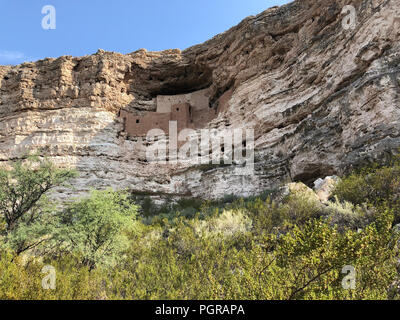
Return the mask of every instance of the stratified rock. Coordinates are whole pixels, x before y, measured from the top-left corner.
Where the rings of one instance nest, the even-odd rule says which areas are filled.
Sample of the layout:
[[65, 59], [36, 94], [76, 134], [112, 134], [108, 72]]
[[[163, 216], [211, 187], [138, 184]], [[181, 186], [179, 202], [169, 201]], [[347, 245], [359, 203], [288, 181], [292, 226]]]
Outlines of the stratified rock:
[[[68, 56], [0, 68], [0, 161], [5, 162], [20, 158], [28, 151], [39, 149], [60, 166], [77, 167], [82, 175], [73, 183], [75, 190], [61, 191], [59, 197], [66, 197], [91, 188], [127, 188], [139, 193], [218, 198], [226, 194], [249, 195], [278, 186], [287, 181], [301, 181], [307, 184], [329, 175], [339, 175], [352, 168], [374, 160], [383, 161], [400, 147], [400, 6], [398, 0], [299, 0], [281, 7], [274, 7], [256, 16], [249, 17], [238, 25], [206, 42], [183, 51], [171, 50], [160, 52], [137, 51], [127, 55], [102, 51], [90, 56], [76, 58]], [[237, 165], [206, 167], [187, 163], [162, 165], [146, 162], [146, 142], [126, 136], [119, 113], [122, 109], [139, 115], [156, 111], [156, 96], [191, 93], [209, 87], [211, 105], [219, 114], [204, 127], [218, 129], [249, 128], [255, 130], [255, 174], [239, 174]], [[355, 7], [358, 19], [354, 29], [344, 29], [342, 8], [349, 3]]]

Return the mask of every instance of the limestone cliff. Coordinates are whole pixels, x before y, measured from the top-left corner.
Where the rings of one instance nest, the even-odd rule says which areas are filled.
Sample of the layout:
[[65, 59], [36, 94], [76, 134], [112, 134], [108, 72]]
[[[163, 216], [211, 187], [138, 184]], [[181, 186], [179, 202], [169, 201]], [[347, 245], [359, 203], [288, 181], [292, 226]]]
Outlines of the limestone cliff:
[[[249, 17], [238, 25], [206, 42], [183, 51], [175, 50], [152, 52], [141, 50], [125, 55], [100, 50], [94, 55], [77, 58], [68, 56], [0, 68], [0, 159], [3, 163], [22, 157], [28, 150], [39, 150], [59, 165], [79, 168], [80, 176], [73, 184], [75, 189], [71, 191], [60, 190], [60, 198], [91, 188], [128, 188], [137, 192], [216, 198], [228, 194], [247, 195], [276, 186], [289, 180], [307, 183], [328, 175], [341, 174], [350, 168], [375, 159], [382, 160], [400, 147], [400, 0], [299, 0], [281, 7], [274, 7], [256, 16]], [[210, 106], [218, 111], [214, 119], [203, 125], [210, 128], [255, 128], [255, 175], [235, 175], [235, 165], [207, 168], [185, 164], [160, 166], [145, 161], [143, 141], [126, 137], [119, 114], [120, 109], [139, 114], [156, 111], [156, 96], [186, 94], [208, 88]], [[343, 29], [343, 7], [349, 4], [355, 6], [357, 21], [354, 29]]]

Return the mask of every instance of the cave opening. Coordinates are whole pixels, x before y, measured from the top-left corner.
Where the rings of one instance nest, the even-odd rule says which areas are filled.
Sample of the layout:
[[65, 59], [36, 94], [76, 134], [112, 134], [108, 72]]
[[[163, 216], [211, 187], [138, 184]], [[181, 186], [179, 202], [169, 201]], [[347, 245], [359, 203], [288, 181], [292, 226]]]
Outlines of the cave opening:
[[314, 183], [318, 178], [324, 179], [325, 177], [334, 175], [337, 173], [335, 169], [331, 166], [329, 165], [322, 164], [320, 165], [311, 165], [303, 170], [303, 172], [294, 176], [293, 181], [296, 182], [302, 182], [309, 187], [312, 188], [314, 187]]
[[149, 70], [135, 70], [125, 77], [125, 81], [129, 82], [130, 86], [139, 96], [143, 96], [151, 99], [161, 95], [175, 95], [191, 93], [197, 91], [210, 87], [213, 83], [213, 71], [207, 66], [199, 64], [193, 64], [188, 66], [184, 66], [175, 64], [165, 64], [163, 65], [155, 66]]

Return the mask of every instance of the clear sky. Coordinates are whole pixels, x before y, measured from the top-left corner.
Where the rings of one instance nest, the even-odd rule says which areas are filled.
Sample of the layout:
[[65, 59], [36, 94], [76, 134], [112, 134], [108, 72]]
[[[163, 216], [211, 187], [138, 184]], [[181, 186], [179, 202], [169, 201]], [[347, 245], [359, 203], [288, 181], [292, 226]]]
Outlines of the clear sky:
[[[248, 16], [258, 14], [270, 7], [290, 2], [290, 0], [107, 0], [0, 0], [0, 65], [9, 64], [16, 64], [26, 61], [38, 60], [47, 57], [57, 57], [63, 55], [81, 56], [94, 53], [100, 48], [109, 51], [127, 53], [143, 48], [153, 51], [176, 48], [183, 49], [203, 42], [235, 25]], [[56, 30], [43, 30], [42, 25], [42, 19], [46, 16], [41, 12], [44, 5], [52, 5], [56, 10]]]

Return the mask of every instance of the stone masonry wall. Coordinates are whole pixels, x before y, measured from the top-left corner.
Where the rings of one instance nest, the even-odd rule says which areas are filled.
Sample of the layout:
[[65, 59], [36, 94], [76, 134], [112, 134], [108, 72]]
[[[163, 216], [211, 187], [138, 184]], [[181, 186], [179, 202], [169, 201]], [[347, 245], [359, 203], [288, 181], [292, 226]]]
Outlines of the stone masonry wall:
[[209, 100], [209, 89], [206, 89], [187, 94], [167, 96], [157, 96], [156, 100], [157, 108], [157, 112], [148, 112], [143, 116], [135, 115], [125, 110], [121, 110], [120, 115], [124, 120], [124, 130], [130, 137], [146, 136], [149, 131], [153, 129], [160, 129], [169, 135], [169, 121], [177, 121], [178, 133], [184, 129], [196, 129], [203, 128], [217, 116], [217, 110], [211, 107]]

